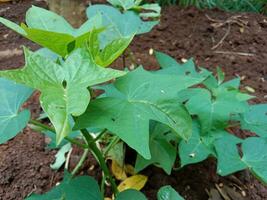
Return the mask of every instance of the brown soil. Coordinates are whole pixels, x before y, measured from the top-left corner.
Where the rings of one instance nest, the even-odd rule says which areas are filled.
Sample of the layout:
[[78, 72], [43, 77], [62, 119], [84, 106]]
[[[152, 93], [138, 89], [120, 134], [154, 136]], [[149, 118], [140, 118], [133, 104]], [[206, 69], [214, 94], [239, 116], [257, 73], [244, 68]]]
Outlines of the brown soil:
[[[150, 48], [162, 51], [173, 56], [178, 60], [193, 57], [199, 65], [214, 70], [218, 65], [222, 67], [226, 74], [228, 79], [237, 76], [244, 77], [243, 86], [249, 86], [255, 89], [257, 98], [254, 102], [266, 102], [267, 88], [266, 84], [267, 76], [267, 17], [255, 14], [231, 14], [216, 10], [208, 11], [199, 11], [193, 8], [183, 9], [176, 7], [164, 8], [160, 24], [150, 33], [137, 37], [131, 47], [137, 61], [148, 69], [157, 69], [158, 65], [153, 57], [148, 54]], [[0, 199], [7, 200], [19, 200], [34, 192], [41, 193], [47, 191], [62, 179], [62, 169], [58, 172], [51, 170], [49, 166], [54, 160], [55, 151], [47, 150], [45, 146], [45, 140], [43, 136], [27, 128], [13, 140], [0, 146]], [[200, 164], [191, 165], [176, 171], [170, 176], [165, 175], [162, 171], [154, 167], [147, 168], [143, 173], [149, 176], [149, 180], [143, 190], [151, 200], [156, 199], [156, 193], [159, 186], [170, 184], [188, 200], [208, 200], [207, 191], [216, 188], [215, 184], [223, 184], [233, 187], [240, 188], [239, 193], [244, 190], [247, 196], [241, 199], [256, 200], [262, 200], [267, 199], [267, 188], [261, 184], [246, 171], [227, 177], [220, 177], [215, 174], [215, 161], [210, 159]], [[4, 69], [20, 67], [24, 64], [24, 60], [21, 49], [21, 45], [30, 46], [33, 50], [39, 47], [0, 25], [0, 68]], [[37, 0], [25, 0], [18, 3], [0, 3], [0, 16], [5, 17], [19, 23], [24, 19], [25, 11], [33, 4], [46, 7], [44, 2]], [[80, 173], [93, 175], [99, 180], [101, 172], [95, 160], [90, 157]], [[27, 105], [31, 108], [33, 116], [39, 115], [40, 111], [37, 101], [39, 94], [35, 94]], [[70, 168], [72, 168], [82, 152], [76, 149], [72, 153]], [[228, 19], [230, 25], [226, 24], [214, 29], [212, 18], [223, 23]], [[220, 46], [214, 50], [211, 49], [222, 39], [230, 26], [230, 32]], [[120, 60], [113, 64], [118, 67], [122, 65]], [[238, 15], [238, 24], [232, 17]], [[95, 166], [94, 170], [88, 170], [91, 165]], [[130, 58], [126, 62], [130, 65]]]

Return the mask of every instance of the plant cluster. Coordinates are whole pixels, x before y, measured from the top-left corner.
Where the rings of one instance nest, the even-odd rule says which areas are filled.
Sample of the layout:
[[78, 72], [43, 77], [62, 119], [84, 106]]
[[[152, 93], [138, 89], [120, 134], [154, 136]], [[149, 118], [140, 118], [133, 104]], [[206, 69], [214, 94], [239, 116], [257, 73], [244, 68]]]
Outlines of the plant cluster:
[[214, 8], [218, 8], [222, 10], [234, 12], [251, 12], [262, 13], [266, 13], [266, 7], [267, 5], [265, 0], [179, 0], [179, 4], [186, 7], [190, 6], [194, 6], [200, 9], [204, 9], [207, 8], [211, 9]]
[[[0, 142], [3, 143], [11, 139], [29, 123], [30, 127], [45, 133], [52, 138], [49, 148], [60, 148], [56, 162], [51, 167], [57, 170], [64, 162], [64, 155], [74, 144], [85, 150], [79, 163], [71, 173], [65, 172], [64, 180], [49, 192], [42, 195], [33, 194], [26, 199], [30, 199], [102, 200], [104, 195], [105, 181], [110, 182], [115, 200], [147, 199], [142, 193], [136, 190], [143, 187], [146, 177], [140, 174], [134, 175], [150, 165], [156, 165], [170, 175], [175, 165], [175, 161], [179, 158], [181, 167], [202, 161], [212, 156], [218, 160], [217, 173], [223, 176], [248, 168], [260, 181], [267, 182], [267, 143], [266, 139], [267, 125], [267, 104], [251, 105], [247, 101], [254, 97], [239, 91], [240, 79], [224, 81], [224, 74], [218, 67], [216, 76], [206, 69], [196, 67], [192, 59], [182, 65], [164, 53], [156, 52], [155, 55], [161, 69], [157, 71], [147, 71], [141, 66], [131, 71], [127, 70], [122, 71], [106, 68], [123, 53], [135, 35], [148, 32], [159, 22], [160, 6], [153, 4], [140, 5], [140, 1], [123, 1], [109, 0], [114, 7], [106, 5], [92, 5], [87, 10], [88, 19], [79, 29], [74, 29], [65, 19], [50, 11], [33, 6], [26, 12], [26, 24], [19, 25], [0, 17], [0, 22], [27, 38], [44, 47], [34, 53], [24, 46], [25, 66], [19, 69], [0, 71], [1, 108], [0, 113]], [[104, 172], [100, 188], [96, 181], [88, 176], [75, 176], [87, 155], [88, 151], [92, 152]], [[30, 97], [34, 89], [41, 92], [40, 103], [44, 113], [40, 118], [48, 118], [52, 126], [30, 118], [30, 111], [21, 109], [22, 104]], [[174, 200], [184, 199], [170, 186], [164, 186], [158, 192], [158, 200]], [[124, 162], [126, 146], [134, 149], [137, 154], [134, 169]], [[244, 139], [238, 138], [229, 131], [232, 127], [253, 132], [258, 135]], [[118, 187], [105, 160], [112, 159], [112, 171], [117, 180], [125, 180]], [[137, 186], [132, 186], [132, 181], [139, 179], [141, 183]], [[95, 95], [95, 89], [104, 91], [99, 97]], [[126, 176], [132, 174], [131, 178]]]

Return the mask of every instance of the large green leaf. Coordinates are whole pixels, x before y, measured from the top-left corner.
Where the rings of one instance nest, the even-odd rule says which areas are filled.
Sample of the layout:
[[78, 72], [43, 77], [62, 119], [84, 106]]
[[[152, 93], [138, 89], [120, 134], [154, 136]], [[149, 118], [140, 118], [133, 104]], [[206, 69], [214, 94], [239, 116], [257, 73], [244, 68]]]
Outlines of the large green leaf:
[[157, 196], [157, 200], [184, 200], [184, 198], [179, 195], [171, 186], [163, 186], [163, 188], [162, 186], [158, 192]]
[[25, 54], [26, 64], [24, 68], [14, 70], [0, 71], [0, 76], [5, 77], [39, 90], [41, 91], [40, 103], [42, 107], [55, 127], [57, 134], [57, 143], [59, 144], [63, 138], [69, 134], [71, 130], [70, 121], [70, 115], [79, 116], [85, 111], [90, 99], [90, 94], [87, 87], [101, 83], [126, 74], [123, 72], [110, 69], [105, 69], [96, 65], [87, 51], [83, 49], [78, 49], [73, 52], [62, 65], [60, 65], [46, 58], [41, 56], [37, 53], [30, 52], [29, 50], [25, 49]]
[[105, 30], [103, 29], [96, 29], [92, 31], [91, 32], [88, 38], [88, 43], [87, 47], [94, 59], [95, 63], [103, 67], [105, 67], [109, 65], [117, 58], [118, 58], [129, 45], [131, 42], [133, 38], [133, 36], [127, 37], [122, 37], [114, 40], [110, 43], [106, 45], [102, 50], [100, 46], [99, 34]]
[[193, 121], [193, 129], [191, 138], [187, 141], [182, 140], [179, 145], [179, 154], [181, 161], [181, 165], [184, 166], [186, 165], [200, 162], [206, 159], [207, 157], [212, 156], [216, 157], [216, 153], [214, 150], [214, 143], [215, 141], [223, 138], [226, 140], [232, 141], [236, 144], [241, 142], [241, 139], [240, 139], [229, 133], [224, 130], [214, 130], [205, 134], [206, 135], [201, 135], [201, 132], [199, 124], [195, 121]]
[[20, 111], [21, 106], [29, 97], [32, 94], [33, 90], [29, 88], [24, 86], [5, 79], [4, 78], [0, 78], [0, 97], [1, 101], [0, 106], [0, 144], [3, 143], [16, 136], [18, 132], [19, 132], [26, 126], [28, 121], [30, 117], [30, 112], [27, 110]]
[[128, 189], [124, 191], [120, 193], [119, 193], [115, 200], [147, 200], [147, 198], [139, 191], [132, 189]]
[[216, 143], [216, 149], [218, 156], [218, 167], [217, 169], [218, 173], [224, 176], [247, 168], [258, 178], [267, 184], [267, 141], [264, 139], [255, 137], [251, 137], [244, 140], [241, 146], [243, 155], [242, 158], [239, 153], [236, 145], [234, 142], [227, 140], [218, 140]]
[[199, 88], [189, 89], [184, 91], [179, 94], [183, 100], [189, 99], [188, 100], [185, 105], [189, 112], [193, 115], [197, 115], [201, 124], [201, 129], [203, 133], [208, 132], [214, 127], [217, 128], [222, 128], [226, 127], [231, 117], [231, 115], [235, 114], [244, 113], [248, 109], [248, 105], [246, 101], [252, 97], [250, 95], [244, 94], [240, 92], [236, 89], [231, 89], [221, 86], [211, 92], [208, 90], [203, 88]]
[[31, 40], [43, 46], [48, 48], [58, 54], [64, 57], [68, 54], [73, 50], [82, 46], [82, 45], [87, 39], [91, 30], [94, 28], [99, 28], [101, 25], [101, 16], [97, 15], [91, 18], [83, 24], [80, 28], [76, 29], [71, 26], [64, 18], [52, 12], [45, 9], [33, 6], [26, 12], [26, 23], [28, 25], [22, 24], [21, 27], [14, 23], [5, 19], [0, 17], [0, 22], [6, 26]]
[[102, 24], [104, 27], [108, 27], [108, 29], [101, 34], [101, 48], [102, 48], [112, 41], [123, 37], [130, 37], [134, 35], [135, 34], [140, 34], [148, 32], [157, 24], [158, 24], [158, 21], [142, 21], [140, 17], [134, 12], [133, 11], [129, 11], [122, 13], [118, 10], [117, 9], [107, 5], [92, 5], [94, 6], [90, 6], [87, 10], [87, 15], [89, 19], [99, 14], [102, 16]]
[[241, 128], [247, 130], [249, 130], [261, 136], [262, 137], [267, 137], [267, 104], [261, 104], [257, 105], [250, 105], [248, 111], [244, 113], [241, 117]]
[[145, 159], [141, 156], [138, 154], [135, 166], [135, 169], [137, 172], [152, 164], [154, 164], [164, 169], [164, 171], [168, 174], [170, 174], [176, 158], [176, 147], [169, 142], [167, 137], [166, 134], [172, 132], [169, 130], [171, 129], [166, 126], [162, 124], [158, 123], [151, 123], [150, 128], [150, 145], [149, 143], [151, 154], [151, 159]]
[[152, 120], [158, 121], [172, 128], [176, 134], [185, 139], [189, 138], [191, 134], [191, 118], [181, 105], [177, 101], [177, 92], [200, 82], [204, 80], [206, 76], [196, 78], [189, 76], [179, 76], [176, 69], [177, 73], [160, 70], [156, 72], [150, 72], [146, 71], [141, 67], [140, 67], [116, 81], [114, 85], [109, 87], [106, 94], [106, 97], [97, 99], [91, 103], [86, 113], [77, 120], [76, 128], [96, 127], [101, 128], [107, 128], [112, 132], [116, 134], [130, 146], [143, 156], [146, 160], [151, 158], [149, 148], [149, 121]]
[[27, 198], [25, 199], [28, 200], [103, 200], [103, 198], [97, 183], [94, 179], [88, 176], [79, 176], [72, 179], [69, 174], [65, 174], [64, 180], [57, 186], [50, 191], [44, 194], [40, 195], [34, 194]]

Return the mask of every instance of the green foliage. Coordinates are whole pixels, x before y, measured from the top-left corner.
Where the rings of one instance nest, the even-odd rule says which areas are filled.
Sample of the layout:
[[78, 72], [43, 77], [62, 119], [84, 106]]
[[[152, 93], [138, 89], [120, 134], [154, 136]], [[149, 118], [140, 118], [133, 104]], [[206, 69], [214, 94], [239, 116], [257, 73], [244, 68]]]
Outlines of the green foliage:
[[[218, 159], [218, 168], [217, 172], [221, 175], [226, 175], [247, 168], [261, 180], [266, 183], [266, 173], [264, 167], [266, 164], [266, 137], [267, 133], [266, 128], [267, 117], [265, 104], [253, 105], [249, 105], [247, 101], [253, 97], [239, 91], [240, 79], [234, 79], [224, 83], [224, 73], [219, 69], [217, 69], [217, 78], [211, 74], [202, 84], [201, 87], [188, 88], [178, 93], [179, 98], [179, 102], [184, 104], [186, 108], [193, 118], [193, 128], [192, 135], [188, 141], [182, 140], [179, 144], [178, 150], [182, 166], [202, 161], [210, 156], [212, 156]], [[227, 131], [229, 126], [235, 126], [240, 124], [241, 129], [250, 130], [263, 138], [249, 138], [245, 140], [238, 138]], [[180, 67], [172, 58], [162, 53], [157, 52], [156, 56], [159, 61], [160, 66], [164, 69], [164, 65]], [[241, 144], [242, 158], [239, 154], [237, 144]], [[184, 73], [184, 70], [178, 70]]]
[[21, 107], [24, 102], [30, 97], [33, 91], [33, 90], [29, 88], [19, 84], [17, 84], [9, 80], [3, 79], [5, 78], [0, 78], [0, 97], [1, 101], [0, 108], [0, 144], [1, 144], [16, 136], [18, 132], [20, 132], [27, 124], [30, 118], [30, 111], [26, 110], [21, 111]]
[[158, 200], [184, 200], [184, 198], [183, 198], [170, 186], [163, 186], [163, 188], [162, 186], [158, 192], [157, 196]]
[[[151, 158], [149, 147], [149, 121], [152, 120], [158, 121], [170, 127], [181, 137], [185, 139], [189, 138], [191, 134], [191, 120], [188, 114], [181, 105], [179, 106], [177, 99], [177, 92], [193, 85], [201, 82], [207, 77], [207, 73], [200, 73], [197, 77], [189, 75], [187, 76], [181, 75], [173, 69], [165, 69], [154, 72], [145, 71], [141, 66], [135, 70], [131, 72], [119, 79], [107, 89], [106, 97], [97, 99], [91, 102], [90, 106], [86, 112], [82, 116], [78, 118], [76, 125], [76, 129], [91, 127], [106, 128], [117, 135], [131, 147], [141, 154], [144, 158], [149, 159]], [[98, 113], [101, 113], [100, 117]]]
[[84, 23], [79, 29], [75, 29], [62, 17], [50, 11], [34, 6], [33, 6], [26, 12], [26, 22], [27, 26], [24, 24], [18, 25], [12, 22], [0, 17], [0, 22], [18, 33], [40, 45], [48, 48], [54, 52], [64, 57], [68, 54], [73, 50], [82, 46], [82, 45], [87, 39], [91, 30], [94, 28], [99, 28], [101, 25], [101, 17], [97, 15], [92, 18]]
[[76, 199], [83, 200], [103, 200], [103, 198], [97, 183], [94, 179], [88, 176], [79, 176], [74, 178], [73, 179], [69, 173], [65, 172], [64, 180], [57, 186], [55, 187], [50, 191], [42, 195], [33, 194], [25, 200], [72, 200]]
[[[164, 170], [167, 174], [171, 174], [172, 168], [176, 159], [176, 146], [172, 145], [169, 140], [169, 139], [166, 134], [172, 134], [170, 128], [162, 124], [158, 123], [151, 123], [150, 126], [150, 134], [149, 145], [151, 153], [151, 159], [149, 160], [144, 159], [142, 156], [138, 155], [137, 158], [135, 166], [135, 169], [138, 173], [140, 171], [151, 164], [154, 164], [164, 169]], [[189, 141], [192, 138], [190, 137]]]
[[[141, 4], [142, 0], [126, 0], [122, 1], [118, 0], [108, 0], [109, 3], [113, 5], [113, 6], [123, 10], [123, 12], [130, 10], [132, 10], [139, 14], [140, 17], [149, 18], [156, 18], [160, 17], [161, 8], [157, 3], [149, 4]], [[146, 12], [141, 12], [144, 11]]]
[[63, 139], [66, 136], [71, 132], [70, 119], [71, 115], [78, 116], [84, 112], [89, 103], [90, 95], [87, 87], [101, 83], [123, 75], [126, 73], [110, 69], [105, 69], [96, 65], [88, 52], [84, 49], [77, 49], [67, 58], [65, 62], [60, 65], [46, 58], [41, 56], [37, 53], [34, 53], [25, 48], [24, 50], [26, 62], [24, 69], [9, 70], [0, 72], [0, 76], [5, 77], [33, 88], [40, 90], [41, 92], [40, 102], [42, 107], [55, 127], [57, 134], [57, 143], [59, 144]]
[[188, 142], [184, 140], [180, 142], [179, 147], [179, 154], [181, 162], [181, 166], [185, 166], [186, 165], [200, 162], [204, 160], [210, 156], [216, 156], [216, 153], [214, 149], [214, 141], [218, 140], [222, 138], [226, 140], [232, 141], [236, 144], [242, 141], [238, 138], [224, 130], [214, 130], [202, 135], [201, 136], [200, 126], [197, 121], [193, 121], [193, 129], [192, 136], [189, 140]]
[[115, 200], [138, 200], [136, 199], [141, 200], [147, 200], [147, 198], [139, 191], [131, 189], [129, 189], [124, 191], [120, 193], [119, 193]]
[[[144, 21], [141, 17], [155, 17], [160, 11], [156, 4], [142, 4], [138, 1], [129, 0], [125, 1], [109, 0], [112, 4], [117, 6], [121, 11], [110, 6], [100, 5], [91, 6], [87, 9], [88, 21], [78, 29], [72, 28], [65, 19], [49, 11], [36, 7], [30, 8], [26, 15], [27, 26], [23, 24], [19, 26], [0, 17], [0, 22], [24, 36], [46, 48], [33, 52], [24, 47], [26, 65], [20, 69], [0, 71], [0, 76], [15, 81], [20, 84], [16, 84], [4, 79], [0, 78], [0, 89], [2, 102], [0, 106], [0, 143], [5, 142], [15, 136], [21, 129], [25, 127], [30, 117], [29, 110], [20, 111], [20, 107], [33, 91], [19, 83], [41, 91], [40, 102], [42, 107], [54, 127], [49, 127], [31, 119], [33, 125], [40, 126], [39, 131], [46, 129], [51, 132], [45, 134], [56, 133], [57, 148], [62, 147], [57, 155], [57, 159], [52, 168], [59, 168], [65, 161], [64, 155], [71, 147], [70, 142], [85, 149], [86, 154], [90, 150], [99, 162], [104, 174], [103, 183], [106, 179], [111, 184], [116, 200], [147, 199], [141, 192], [133, 190], [127, 190], [117, 194], [116, 184], [107, 167], [104, 156], [108, 156], [123, 166], [125, 153], [123, 141], [137, 152], [135, 170], [139, 171], [153, 164], [163, 169], [166, 173], [170, 174], [178, 154], [181, 166], [200, 162], [212, 155], [218, 160], [217, 172], [221, 175], [227, 175], [247, 168], [262, 181], [267, 183], [267, 146], [266, 141], [267, 109], [266, 104], [250, 105], [247, 101], [253, 97], [239, 90], [240, 80], [236, 79], [225, 81], [224, 73], [218, 67], [216, 76], [203, 68], [196, 68], [193, 59], [181, 65], [168, 55], [159, 52], [155, 53], [161, 69], [157, 71], [149, 72], [140, 67], [128, 73], [106, 68], [123, 53], [130, 43], [135, 35], [150, 31], [158, 21]], [[104, 192], [100, 190], [95, 180], [87, 176], [72, 178], [67, 172], [62, 183], [43, 195], [32, 195], [27, 199], [53, 199], [64, 200], [81, 199], [102, 200]], [[183, 199], [171, 186], [164, 186], [158, 193], [158, 200], [172, 200]], [[231, 126], [254, 132], [260, 137], [251, 137], [243, 140], [228, 132]], [[96, 144], [98, 139], [109, 138], [112, 134], [116, 135], [106, 150], [102, 151]], [[94, 88], [102, 89], [104, 93], [90, 100]], [[92, 129], [99, 129], [104, 130], [95, 138]], [[83, 143], [74, 138], [82, 134]], [[53, 140], [49, 147], [56, 147]], [[73, 132], [73, 120], [75, 124]], [[147, 10], [152, 12], [141, 12]]]
[[240, 120], [242, 129], [251, 131], [262, 137], [266, 138], [267, 136], [267, 116], [266, 118], [267, 112], [267, 104], [260, 104], [256, 105], [251, 105], [247, 111], [241, 115]]
[[112, 41], [119, 38], [124, 37], [131, 37], [136, 34], [141, 34], [149, 32], [159, 21], [155, 20], [151, 21], [143, 21], [138, 14], [133, 11], [127, 11], [123, 13], [122, 13], [117, 9], [107, 5], [95, 5], [88, 7], [88, 8], [86, 12], [89, 19], [95, 16], [100, 15], [101, 15], [102, 25], [107, 28], [104, 32], [100, 34], [100, 47], [102, 48]]
[[241, 12], [249, 12], [266, 13], [266, 4], [267, 6], [266, 0], [179, 0], [179, 4], [186, 7], [189, 6], [195, 6], [200, 9], [209, 8], [209, 9], [214, 8], [218, 8], [226, 11]]
[[255, 137], [246, 138], [242, 143], [241, 147], [243, 155], [241, 157], [238, 151], [236, 144], [231, 141], [225, 140], [216, 141], [215, 145], [218, 156], [218, 165], [217, 172], [222, 175], [227, 175], [232, 173], [238, 171], [248, 168], [255, 176], [267, 184], [267, 172], [266, 168], [267, 162], [267, 143], [266, 139]]
[[106, 67], [110, 65], [114, 60], [118, 58], [129, 45], [133, 38], [134, 34], [129, 36], [130, 37], [119, 37], [118, 39], [114, 39], [111, 43], [107, 44], [102, 50], [100, 47], [99, 35], [105, 30], [103, 29], [94, 29], [89, 35], [87, 43], [87, 47], [93, 58], [95, 63], [103, 67]]

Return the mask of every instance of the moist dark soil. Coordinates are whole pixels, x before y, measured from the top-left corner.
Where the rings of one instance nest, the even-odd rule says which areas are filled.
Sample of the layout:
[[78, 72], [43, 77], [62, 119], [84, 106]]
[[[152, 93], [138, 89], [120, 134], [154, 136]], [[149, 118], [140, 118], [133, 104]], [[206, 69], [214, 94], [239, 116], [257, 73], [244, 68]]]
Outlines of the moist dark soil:
[[[133, 60], [147, 69], [154, 70], [159, 68], [154, 57], [149, 54], [150, 49], [158, 50], [169, 54], [179, 61], [193, 57], [198, 65], [214, 71], [219, 65], [226, 74], [228, 79], [238, 76], [242, 78], [243, 91], [247, 85], [256, 91], [251, 94], [257, 97], [252, 103], [262, 103], [267, 101], [267, 17], [258, 14], [244, 13], [228, 13], [217, 10], [210, 10], [200, 11], [194, 8], [183, 9], [176, 6], [164, 8], [161, 22], [151, 33], [136, 37], [130, 48], [135, 56], [127, 57], [126, 62], [129, 67]], [[23, 132], [13, 139], [5, 144], [0, 145], [0, 200], [20, 200], [32, 193], [42, 193], [47, 191], [63, 178], [63, 169], [54, 172], [49, 166], [53, 162], [56, 151], [47, 149], [45, 137], [39, 133], [34, 132], [28, 127]], [[267, 188], [260, 183], [246, 170], [227, 177], [220, 177], [216, 175], [216, 160], [209, 159], [203, 163], [191, 165], [174, 171], [171, 176], [166, 175], [163, 171], [155, 167], [150, 167], [142, 172], [150, 178], [143, 190], [150, 200], [156, 199], [156, 193], [160, 186], [171, 185], [187, 200], [209, 200], [208, 192], [213, 194], [212, 200], [226, 199], [217, 195], [228, 189], [232, 200], [267, 200]], [[0, 69], [10, 69], [23, 66], [24, 62], [21, 46], [25, 45], [36, 51], [39, 47], [15, 33], [0, 25]], [[13, 21], [19, 23], [24, 20], [25, 12], [32, 4], [40, 6], [47, 7], [45, 2], [38, 0], [23, 0], [10, 3], [0, 3], [0, 15]], [[90, 155], [85, 164], [81, 170], [80, 174], [88, 174], [100, 181], [101, 171], [97, 163]], [[33, 117], [39, 116], [40, 110], [38, 102], [39, 93], [35, 93], [25, 106], [31, 109]], [[82, 152], [75, 147], [71, 155], [69, 169], [73, 169]], [[122, 58], [112, 65], [119, 69], [122, 65]], [[235, 132], [241, 137], [245, 137], [251, 133]], [[129, 49], [126, 54], [130, 53]]]

